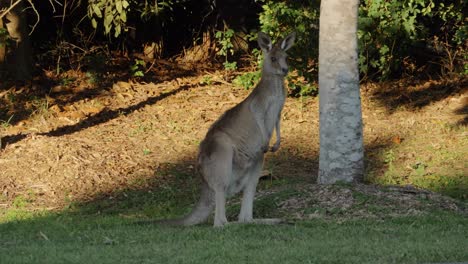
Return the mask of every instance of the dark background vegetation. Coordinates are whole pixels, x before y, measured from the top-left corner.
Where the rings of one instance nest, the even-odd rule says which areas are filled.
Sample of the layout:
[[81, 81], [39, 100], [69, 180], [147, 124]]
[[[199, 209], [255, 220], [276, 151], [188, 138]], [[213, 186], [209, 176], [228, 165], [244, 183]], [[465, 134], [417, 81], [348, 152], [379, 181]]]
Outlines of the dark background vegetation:
[[[277, 38], [293, 30], [298, 33], [298, 43], [291, 54], [294, 71], [288, 78], [291, 95], [308, 95], [317, 93], [318, 23], [320, 1], [256, 0], [205, 0], [199, 1], [177, 0], [150, 1], [118, 0], [107, 1], [101, 0], [82, 1], [74, 0], [55, 1], [33, 1], [35, 10], [25, 3], [29, 26], [37, 23], [30, 36], [36, 65], [35, 70], [36, 75], [45, 69], [53, 69], [57, 72], [78, 68], [99, 73], [109, 66], [110, 58], [125, 56], [134, 67], [132, 74], [141, 77], [137, 69], [148, 67], [146, 63], [156, 59], [183, 59], [179, 62], [198, 65], [202, 61], [211, 67], [224, 65], [227, 70], [244, 69], [243, 73], [234, 74], [235, 83], [248, 88], [258, 79], [259, 74], [245, 73], [245, 69], [251, 72], [258, 68], [258, 52], [255, 41], [257, 31], [262, 30]], [[467, 74], [467, 27], [466, 23], [467, 3], [462, 0], [419, 0], [407, 1], [361, 1], [359, 23], [360, 67], [363, 80], [384, 80], [410, 76], [418, 78], [435, 78], [456, 74]]]

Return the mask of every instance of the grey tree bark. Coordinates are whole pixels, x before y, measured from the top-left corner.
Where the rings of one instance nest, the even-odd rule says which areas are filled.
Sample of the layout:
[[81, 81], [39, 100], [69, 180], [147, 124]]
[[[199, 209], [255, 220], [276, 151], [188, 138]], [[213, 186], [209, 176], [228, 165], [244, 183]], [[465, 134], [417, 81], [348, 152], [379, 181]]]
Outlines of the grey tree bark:
[[320, 120], [320, 150], [318, 183], [325, 184], [331, 184], [339, 181], [346, 182], [352, 182], [361, 180], [364, 173], [364, 161], [363, 138], [361, 104], [359, 84], [357, 41], [358, 6], [360, 0], [322, 0], [320, 12], [319, 45], [319, 98]]
[[[23, 2], [20, 2], [0, 20], [0, 28], [6, 28], [10, 37], [14, 41], [14, 45], [4, 46], [0, 47], [0, 67], [4, 67], [12, 75], [17, 79], [15, 80], [25, 81], [30, 80], [32, 75], [32, 53], [28, 27], [26, 21], [26, 15], [24, 11], [24, 6]], [[7, 8], [10, 6], [11, 2], [6, 0], [0, 0], [0, 9]]]

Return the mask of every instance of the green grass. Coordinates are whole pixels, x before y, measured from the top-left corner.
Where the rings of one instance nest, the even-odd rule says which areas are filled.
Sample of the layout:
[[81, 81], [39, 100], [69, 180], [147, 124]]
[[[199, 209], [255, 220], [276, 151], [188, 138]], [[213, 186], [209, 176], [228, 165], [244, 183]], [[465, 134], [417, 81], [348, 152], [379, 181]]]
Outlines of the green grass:
[[282, 225], [272, 226], [232, 224], [222, 229], [215, 229], [208, 225], [185, 228], [170, 228], [151, 225], [136, 225], [127, 216], [65, 212], [58, 214], [22, 214], [12, 215], [0, 225], [0, 255], [3, 263], [418, 263], [468, 261], [468, 220], [462, 216], [446, 212], [442, 212], [416, 217], [404, 217], [374, 220], [350, 220], [346, 221], [324, 220], [303, 221], [292, 225]]
[[[149, 218], [166, 218], [186, 213], [198, 196], [197, 179], [187, 172], [173, 167], [168, 167], [166, 172], [158, 175], [159, 184], [153, 186], [152, 179], [142, 179], [134, 183], [136, 187], [113, 194], [103, 195], [87, 203], [72, 202], [63, 212], [27, 211], [32, 196], [19, 196], [11, 208], [0, 212], [0, 263], [199, 263], [428, 263], [468, 261], [468, 220], [465, 214], [434, 208], [416, 216], [401, 214], [395, 217], [386, 212], [375, 218], [352, 218], [340, 213], [350, 214], [349, 210], [390, 210], [381, 197], [359, 192], [350, 185], [336, 185], [329, 188], [351, 189], [355, 205], [346, 212], [334, 212], [314, 202], [299, 210], [318, 212], [327, 217], [274, 226], [232, 224], [222, 229], [217, 229], [208, 224], [194, 227], [172, 228], [153, 225], [137, 225], [134, 221]], [[283, 181], [279, 190], [256, 199], [254, 215], [261, 217], [277, 217], [293, 218], [293, 212], [283, 216], [278, 207], [279, 202], [295, 197], [301, 197], [308, 194]], [[235, 198], [228, 206], [228, 216], [233, 219], [238, 213], [239, 205]], [[259, 189], [270, 189], [272, 183], [262, 180]]]
[[406, 138], [401, 144], [397, 144], [390, 146], [375, 157], [374, 163], [377, 165], [371, 165], [370, 172], [367, 178], [369, 182], [386, 185], [386, 184], [397, 185], [411, 185], [437, 192], [454, 198], [468, 200], [468, 162], [466, 158], [468, 154], [467, 146], [468, 142], [466, 135], [467, 130], [466, 126], [458, 125], [454, 125], [442, 122], [442, 124], [428, 125], [426, 130], [420, 129], [414, 129], [415, 134]]

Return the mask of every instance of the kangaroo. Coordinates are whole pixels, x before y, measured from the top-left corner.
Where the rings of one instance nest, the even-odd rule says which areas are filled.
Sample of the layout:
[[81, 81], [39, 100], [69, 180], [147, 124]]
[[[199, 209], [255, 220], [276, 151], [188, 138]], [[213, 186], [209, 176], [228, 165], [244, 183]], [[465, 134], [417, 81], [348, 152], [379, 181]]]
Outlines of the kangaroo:
[[[171, 225], [194, 225], [205, 222], [215, 208], [214, 227], [221, 227], [228, 223], [225, 212], [225, 199], [243, 190], [243, 195], [240, 213], [238, 218], [239, 222], [253, 222], [253, 203], [257, 185], [263, 165], [264, 154], [268, 151], [275, 152], [280, 148], [280, 117], [286, 96], [284, 85], [284, 77], [288, 74], [287, 56], [286, 52], [295, 42], [295, 32], [291, 33], [273, 45], [268, 35], [259, 31], [258, 38], [258, 44], [264, 55], [262, 74], [260, 81], [246, 99], [223, 114], [218, 120], [213, 123], [199, 147], [198, 162], [198, 169], [202, 177], [201, 196], [198, 202], [190, 214], [183, 218], [174, 220], [164, 220], [159, 222]], [[274, 128], [276, 132], [276, 141], [270, 149], [269, 144]]]

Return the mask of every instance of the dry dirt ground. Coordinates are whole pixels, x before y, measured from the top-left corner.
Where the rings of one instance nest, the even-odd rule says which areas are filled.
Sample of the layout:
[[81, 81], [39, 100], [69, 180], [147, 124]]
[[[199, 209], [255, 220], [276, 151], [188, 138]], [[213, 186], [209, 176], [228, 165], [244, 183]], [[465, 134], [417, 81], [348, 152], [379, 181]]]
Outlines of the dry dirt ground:
[[[194, 172], [197, 149], [209, 126], [225, 111], [245, 98], [249, 91], [230, 85], [221, 72], [190, 71], [171, 73], [173, 69], [163, 65], [154, 68], [159, 72], [144, 80], [137, 80], [126, 77], [105, 76], [103, 81], [93, 79], [82, 72], [66, 72], [52, 81], [36, 80], [32, 87], [11, 86], [5, 85], [0, 90], [1, 143], [0, 158], [0, 211], [17, 206], [19, 196], [26, 201], [29, 208], [61, 209], [71, 201], [88, 201], [129, 188], [144, 188], [147, 181], [157, 185], [168, 166]], [[436, 136], [440, 131], [431, 132], [435, 124], [442, 124], [440, 129], [450, 126], [463, 127], [443, 135], [449, 139], [454, 138], [465, 144], [467, 116], [467, 79], [456, 78], [452, 80], [412, 81], [401, 80], [393, 83], [362, 85], [363, 112], [368, 171], [374, 178], [384, 174], [389, 165], [383, 162], [382, 153], [393, 146], [402, 146], [422, 134]], [[282, 117], [282, 145], [280, 151], [267, 156], [265, 168], [274, 182], [283, 179], [296, 179], [305, 192], [320, 194], [299, 200], [295, 198], [280, 202], [278, 206], [286, 208], [301, 206], [312, 200], [323, 204], [338, 202], [340, 207], [347, 207], [347, 198], [354, 189], [342, 193], [330, 187], [314, 185], [318, 164], [318, 98], [287, 98]], [[438, 198], [442, 207], [457, 207], [451, 199], [423, 191], [407, 191], [403, 188], [395, 192], [405, 199], [402, 204], [414, 204], [408, 201], [424, 195]], [[371, 186], [353, 186], [370, 193], [386, 194]], [[316, 212], [309, 212], [297, 217], [313, 217]], [[466, 172], [466, 162], [455, 170]], [[415, 154], [408, 150], [409, 159]], [[432, 144], [429, 137], [425, 144]]]

